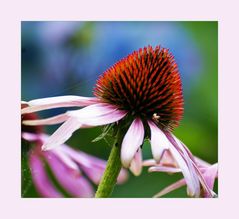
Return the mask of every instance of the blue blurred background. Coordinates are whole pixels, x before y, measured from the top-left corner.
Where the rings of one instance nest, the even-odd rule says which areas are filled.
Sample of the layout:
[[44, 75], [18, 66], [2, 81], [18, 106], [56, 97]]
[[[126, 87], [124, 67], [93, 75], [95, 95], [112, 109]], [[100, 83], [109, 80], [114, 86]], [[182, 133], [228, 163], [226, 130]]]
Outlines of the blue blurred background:
[[[92, 96], [92, 91], [98, 76], [117, 61], [135, 50], [148, 45], [154, 46], [158, 45], [170, 49], [176, 59], [182, 79], [185, 102], [185, 113], [180, 125], [173, 133], [184, 142], [194, 154], [211, 163], [217, 162], [218, 154], [218, 26], [217, 22], [22, 22], [21, 50], [22, 70], [22, 100], [28, 100], [45, 97], [61, 95], [69, 95]], [[162, 173], [148, 173], [146, 168], [141, 176], [134, 178], [131, 174], [128, 182], [115, 188], [113, 197], [151, 197], [163, 188], [176, 180], [181, 178], [181, 174], [169, 175]], [[91, 141], [100, 134], [101, 128], [78, 130], [68, 142], [72, 146], [102, 158], [107, 159], [110, 149], [104, 141], [92, 143]], [[23, 192], [25, 197], [38, 197], [33, 185], [29, 184], [30, 176], [24, 176], [23, 185], [28, 184], [27, 190]], [[186, 197], [185, 187], [165, 196], [166, 197]], [[151, 158], [150, 144], [146, 143], [143, 148], [144, 158]], [[41, 116], [49, 116], [61, 113], [62, 109], [41, 112]], [[22, 171], [28, 175], [27, 162], [23, 162]], [[46, 127], [47, 133], [52, 133], [57, 127]]]

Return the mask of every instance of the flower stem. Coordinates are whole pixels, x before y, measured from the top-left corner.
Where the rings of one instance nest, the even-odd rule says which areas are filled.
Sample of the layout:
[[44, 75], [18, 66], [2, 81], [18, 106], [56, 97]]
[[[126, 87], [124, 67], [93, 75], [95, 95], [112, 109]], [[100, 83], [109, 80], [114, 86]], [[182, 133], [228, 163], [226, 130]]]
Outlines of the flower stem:
[[111, 150], [111, 152], [108, 160], [107, 163], [105, 171], [102, 177], [99, 185], [95, 195], [95, 198], [106, 198], [110, 196], [113, 191], [115, 185], [117, 181], [117, 178], [121, 169], [122, 166], [120, 158], [120, 147], [123, 137], [122, 133], [119, 130], [117, 136], [117, 137]]

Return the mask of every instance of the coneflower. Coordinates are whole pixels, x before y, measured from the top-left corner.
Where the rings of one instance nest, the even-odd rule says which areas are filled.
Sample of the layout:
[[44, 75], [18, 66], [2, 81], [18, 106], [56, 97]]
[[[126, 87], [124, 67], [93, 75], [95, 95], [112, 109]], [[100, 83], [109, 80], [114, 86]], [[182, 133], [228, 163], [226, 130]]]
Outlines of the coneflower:
[[142, 166], [142, 161], [141, 148], [145, 138], [150, 138], [151, 142], [152, 154], [156, 162], [160, 162], [161, 157], [165, 151], [170, 151], [181, 169], [188, 187], [189, 195], [198, 197], [200, 194], [200, 189], [201, 173], [197, 171], [196, 165], [189, 155], [188, 150], [181, 143], [171, 132], [179, 123], [183, 114], [183, 103], [182, 86], [178, 68], [173, 56], [168, 49], [162, 48], [158, 46], [155, 49], [149, 46], [132, 53], [115, 64], [103, 73], [97, 81], [94, 92], [95, 97], [89, 98], [74, 96], [56, 97], [34, 100], [27, 103], [31, 106], [21, 112], [25, 113], [59, 107], [81, 106], [87, 106], [79, 110], [69, 111], [63, 114], [47, 119], [31, 121], [25, 121], [24, 123], [30, 125], [64, 123], [51, 137], [47, 143], [43, 145], [42, 149], [47, 150], [65, 142], [72, 134], [76, 129], [111, 124], [116, 133], [120, 132], [120, 137], [117, 133], [117, 139], [116, 145], [120, 150], [120, 154], [122, 165], [127, 168], [130, 167], [134, 174], [139, 176]]

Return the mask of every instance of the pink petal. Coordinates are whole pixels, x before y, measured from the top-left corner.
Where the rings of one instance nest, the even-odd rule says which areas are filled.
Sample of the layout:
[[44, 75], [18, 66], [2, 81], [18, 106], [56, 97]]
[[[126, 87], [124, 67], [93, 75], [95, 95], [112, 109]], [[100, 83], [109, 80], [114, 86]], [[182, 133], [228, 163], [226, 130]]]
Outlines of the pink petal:
[[165, 188], [155, 195], [154, 198], [158, 198], [177, 189], [185, 185], [186, 183], [185, 184], [185, 179], [182, 179], [178, 181]]
[[37, 126], [38, 125], [53, 125], [65, 122], [65, 121], [70, 118], [69, 117], [66, 113], [55, 116], [44, 119], [32, 120], [23, 120], [22, 124], [23, 123], [25, 125]]
[[125, 136], [124, 137], [122, 144], [121, 153], [121, 159], [123, 166], [127, 168], [129, 167], [132, 160], [135, 155], [136, 152], [142, 144], [144, 139], [144, 127], [142, 121], [138, 118], [136, 118], [132, 123]]
[[128, 172], [126, 170], [122, 168], [118, 176], [117, 180], [117, 184], [121, 184], [125, 183], [126, 180], [127, 182], [128, 176]]
[[169, 149], [176, 161], [181, 169], [188, 187], [188, 191], [190, 196], [200, 197], [200, 185], [198, 176], [190, 158], [180, 142], [175, 136], [171, 136], [170, 132], [167, 136], [171, 143]]
[[85, 173], [95, 184], [99, 184], [101, 178], [103, 174], [104, 170], [106, 166], [106, 162], [102, 160], [95, 158], [97, 159], [93, 159], [93, 156], [91, 156], [82, 152], [78, 151], [75, 150], [65, 145], [63, 145], [58, 149], [62, 150], [76, 162], [77, 162], [80, 167]]
[[49, 150], [54, 148], [62, 144], [66, 141], [72, 136], [73, 132], [80, 128], [81, 126], [81, 125], [78, 120], [79, 119], [74, 118], [70, 118], [54, 132], [43, 145], [42, 148], [42, 150]]
[[[49, 154], [53, 154], [63, 163], [64, 163], [65, 166], [68, 167], [69, 170], [73, 172], [80, 173], [80, 171], [78, 165], [65, 153], [61, 150], [60, 149], [61, 146], [59, 146], [59, 147], [50, 151], [51, 153]], [[42, 152], [45, 153], [50, 153], [48, 152]]]
[[65, 188], [68, 193], [76, 197], [93, 197], [94, 192], [92, 187], [88, 181], [78, 172], [78, 173], [70, 171], [69, 170], [68, 166], [56, 157], [54, 153], [50, 152], [47, 152], [47, 155], [45, 152], [44, 155], [51, 168], [53, 173], [58, 181], [61, 185], [61, 186]]
[[41, 135], [39, 134], [35, 134], [26, 132], [22, 132], [22, 138], [26, 140], [32, 142], [30, 141], [34, 141], [41, 140]]
[[153, 166], [157, 165], [156, 161], [153, 159], [147, 159], [149, 160], [144, 160], [143, 162], [143, 166], [147, 166], [145, 167], [149, 166]]
[[32, 178], [32, 179], [37, 190], [43, 197], [62, 197], [62, 195], [54, 186], [49, 179], [45, 170], [44, 165], [39, 156], [33, 152], [29, 154], [29, 165], [31, 170]]
[[130, 169], [132, 173], [136, 176], [139, 176], [141, 174], [142, 170], [142, 153], [141, 148], [139, 148], [134, 157], [130, 165]]
[[[204, 160], [203, 164], [201, 159], [201, 161], [196, 159], [195, 158], [188, 149], [182, 142], [180, 142], [182, 147], [184, 148], [190, 158], [192, 162], [192, 166], [193, 165], [198, 177], [201, 183], [203, 188], [207, 194], [207, 197], [214, 198], [212, 197], [217, 197], [217, 194], [212, 191], [208, 186], [205, 180], [203, 175], [202, 174], [201, 169], [202, 169], [201, 165], [207, 166], [206, 162]], [[199, 161], [199, 163], [195, 163], [197, 162]]]
[[71, 96], [57, 96], [59, 97], [55, 97], [36, 99], [28, 102], [26, 103], [30, 106], [21, 110], [22, 115], [23, 114], [26, 113], [30, 113], [34, 112], [39, 111], [56, 108], [63, 107], [72, 107], [77, 106], [75, 107], [87, 106], [98, 102], [100, 101], [96, 98], [95, 97], [91, 97]]
[[117, 111], [104, 115], [96, 117], [92, 116], [91, 118], [86, 118], [79, 120], [84, 126], [100, 126], [113, 123], [118, 121], [122, 119], [128, 113], [120, 111]]
[[215, 179], [217, 178], [218, 174], [218, 164], [216, 164], [218, 163], [214, 164], [209, 167], [205, 168], [204, 172], [203, 170], [203, 175], [204, 179], [206, 182], [206, 183], [210, 190], [209, 192], [206, 190], [205, 189], [204, 196], [204, 197], [208, 197], [207, 198], [216, 196], [216, 194], [212, 191], [214, 186]]
[[148, 122], [151, 132], [151, 144], [152, 152], [154, 159], [158, 162], [159, 162], [162, 156], [164, 151], [169, 148], [169, 141], [165, 135], [153, 122], [149, 121]]
[[[103, 160], [85, 153], [71, 148], [66, 145], [63, 145], [58, 149], [62, 150], [70, 156], [73, 160], [79, 164], [81, 168], [86, 174], [95, 184], [99, 184], [101, 178], [105, 169], [106, 165], [106, 161]], [[128, 177], [128, 175], [126, 171], [122, 169], [120, 172], [120, 173], [117, 180], [118, 183], [122, 183], [126, 181]]]
[[116, 122], [123, 118], [126, 114], [126, 112], [124, 111], [117, 110], [117, 108], [111, 105], [103, 103], [98, 103], [100, 104], [95, 104], [84, 108], [79, 110], [76, 110], [67, 112], [68, 116], [77, 118], [81, 124], [91, 126], [97, 126], [104, 125]]
[[218, 175], [218, 164], [216, 164], [218, 163], [214, 164], [206, 169], [206, 170], [203, 174], [204, 178], [206, 181], [210, 189], [213, 189], [214, 185], [214, 182], [216, 178]]
[[194, 156], [194, 158], [199, 167], [207, 167], [211, 166], [209, 163], [199, 158]]
[[171, 167], [163, 166], [157, 165], [159, 166], [154, 166], [149, 168], [149, 172], [161, 172], [174, 173], [181, 172], [181, 169], [179, 168]]

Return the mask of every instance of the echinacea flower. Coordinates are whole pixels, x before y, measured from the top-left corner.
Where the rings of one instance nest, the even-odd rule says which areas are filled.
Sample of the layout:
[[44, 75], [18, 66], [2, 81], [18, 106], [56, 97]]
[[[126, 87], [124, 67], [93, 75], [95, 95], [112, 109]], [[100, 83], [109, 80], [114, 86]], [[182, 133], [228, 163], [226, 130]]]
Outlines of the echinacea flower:
[[[156, 163], [155, 160], [151, 159], [149, 160], [145, 160], [143, 163], [144, 166], [149, 166], [149, 172], [164, 172], [172, 174], [172, 173], [176, 173], [181, 172], [181, 170], [174, 158], [170, 153], [171, 152], [165, 152], [160, 162], [161, 163]], [[212, 165], [201, 159], [197, 157], [194, 157], [195, 162], [201, 172], [202, 176], [204, 179], [206, 185], [211, 192], [215, 197], [217, 196], [213, 191], [214, 184], [215, 180], [218, 176], [218, 164], [216, 163]], [[165, 195], [181, 187], [186, 185], [186, 182], [184, 178], [183, 178], [168, 186], [155, 195], [154, 197], [160, 197]], [[210, 197], [210, 195], [207, 191], [203, 190], [202, 189], [200, 196], [203, 197]]]
[[[106, 166], [106, 161], [100, 159], [80, 151], [72, 148], [65, 144], [63, 144], [53, 150], [47, 151], [42, 151], [41, 148], [42, 144], [48, 140], [49, 136], [43, 133], [43, 130], [41, 126], [30, 126], [22, 125], [22, 139], [30, 143], [32, 147], [28, 153], [28, 160], [33, 182], [38, 193], [43, 197], [63, 197], [62, 192], [58, 190], [53, 181], [52, 178], [48, 173], [48, 169], [50, 169], [55, 179], [57, 180], [59, 185], [64, 189], [67, 194], [73, 197], [94, 197], [94, 189], [91, 182], [98, 185]], [[127, 175], [126, 171], [122, 169], [118, 177], [118, 183], [122, 183], [127, 179]], [[38, 118], [35, 114], [31, 113], [23, 116], [22, 120], [29, 120]]]
[[45, 150], [52, 149], [68, 140], [73, 132], [80, 128], [86, 128], [110, 124], [114, 124], [117, 129], [127, 129], [121, 145], [121, 161], [123, 166], [132, 170], [135, 175], [139, 175], [142, 167], [142, 160], [141, 147], [146, 137], [151, 139], [152, 156], [159, 163], [165, 151], [170, 151], [178, 164], [183, 174], [188, 187], [189, 194], [196, 197], [200, 196], [201, 184], [204, 190], [208, 190], [203, 178], [196, 164], [189, 155], [188, 150], [171, 132], [179, 123], [183, 114], [183, 105], [182, 86], [178, 68], [173, 56], [168, 49], [149, 46], [132, 53], [115, 64], [103, 73], [98, 80], [95, 87], [95, 97], [88, 98], [77, 96], [67, 96], [47, 98], [32, 100], [27, 103], [31, 106], [22, 110], [23, 114], [52, 108], [76, 106], [87, 106], [79, 110], [72, 110], [60, 115], [41, 120], [29, 121], [23, 123], [30, 125], [38, 125], [42, 124], [47, 125], [56, 124], [64, 122], [42, 147]]

